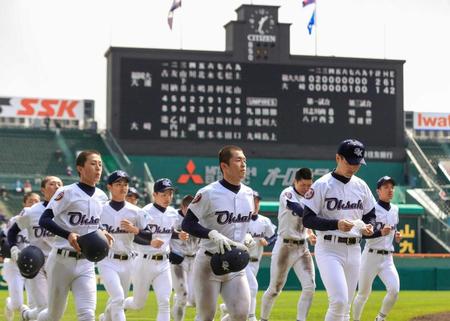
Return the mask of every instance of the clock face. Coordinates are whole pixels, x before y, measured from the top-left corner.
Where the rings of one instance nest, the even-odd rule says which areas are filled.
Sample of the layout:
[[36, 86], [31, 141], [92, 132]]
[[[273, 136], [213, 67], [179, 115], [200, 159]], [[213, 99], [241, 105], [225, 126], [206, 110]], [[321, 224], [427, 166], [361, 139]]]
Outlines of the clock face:
[[255, 10], [250, 14], [249, 21], [252, 30], [256, 33], [262, 35], [273, 33], [275, 28], [275, 20], [272, 14], [267, 9], [261, 8]]

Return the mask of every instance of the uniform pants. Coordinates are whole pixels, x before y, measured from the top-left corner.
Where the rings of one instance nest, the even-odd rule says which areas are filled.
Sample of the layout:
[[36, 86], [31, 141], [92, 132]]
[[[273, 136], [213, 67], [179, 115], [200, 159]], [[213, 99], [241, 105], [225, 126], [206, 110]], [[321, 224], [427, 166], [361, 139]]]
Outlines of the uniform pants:
[[305, 244], [299, 245], [288, 243], [284, 243], [282, 238], [278, 238], [273, 251], [270, 270], [270, 283], [268, 288], [263, 295], [261, 307], [261, 319], [268, 320], [276, 297], [280, 294], [286, 282], [289, 271], [292, 267], [301, 284], [302, 288], [302, 293], [297, 304], [297, 319], [302, 321], [306, 320], [312, 301], [315, 290], [315, 272], [314, 265], [311, 254]]
[[329, 302], [329, 306], [326, 314], [325, 321], [346, 321], [350, 320], [350, 310], [351, 302], [355, 292], [358, 280], [361, 257], [361, 249], [359, 243], [353, 245], [349, 245], [342, 243], [336, 243], [318, 238], [315, 248], [315, 255], [320, 275], [327, 292]]
[[201, 248], [196, 255], [194, 266], [194, 286], [196, 302], [196, 321], [213, 321], [215, 315], [218, 296], [220, 294], [227, 307], [229, 315], [228, 321], [246, 321], [250, 303], [250, 292], [247, 279], [244, 270], [220, 276], [215, 275], [211, 270], [210, 261], [211, 257], [206, 255]]
[[62, 317], [66, 308], [68, 295], [69, 291], [72, 291], [75, 301], [77, 317], [77, 321], [95, 321], [96, 297], [96, 278], [93, 263], [85, 259], [77, 259], [56, 254], [55, 247], [51, 252], [47, 261], [46, 269], [48, 273], [48, 308], [40, 312], [38, 317], [38, 321], [59, 321]]
[[366, 246], [362, 255], [362, 264], [361, 264], [357, 295], [353, 303], [353, 320], [361, 320], [361, 315], [365, 304], [371, 292], [372, 283], [377, 275], [380, 277], [386, 288], [387, 292], [382, 304], [380, 311], [383, 315], [387, 315], [390, 311], [397, 300], [400, 287], [399, 277], [393, 261], [393, 255], [391, 254], [386, 255], [368, 251], [368, 247]]
[[172, 281], [170, 269], [170, 264], [167, 258], [159, 261], [146, 258], [145, 260], [141, 254], [134, 259], [134, 272], [132, 277], [133, 287], [133, 296], [125, 299], [124, 309], [131, 309], [138, 310], [143, 308], [148, 297], [150, 285], [152, 286], [156, 295], [158, 307], [157, 321], [170, 321], [170, 297], [172, 289]]
[[248, 315], [250, 317], [254, 317], [256, 312], [256, 297], [258, 290], [258, 286], [257, 275], [259, 268], [260, 261], [256, 261], [258, 262], [249, 262], [246, 268], [245, 267], [246, 276], [248, 281], [250, 292], [250, 305]]
[[35, 304], [29, 288], [29, 280], [26, 279], [21, 275], [16, 263], [11, 261], [10, 259], [5, 259], [3, 264], [3, 268], [2, 273], [4, 279], [8, 285], [8, 291], [9, 296], [7, 300], [7, 308], [12, 311], [15, 310], [20, 310], [22, 307], [24, 302], [23, 297], [23, 291], [25, 285], [27, 296], [27, 302], [29, 307], [34, 307]]
[[172, 314], [175, 321], [179, 321], [184, 320], [186, 305], [189, 302], [195, 304], [195, 299], [193, 293], [193, 269], [194, 257], [185, 257], [181, 264], [171, 264], [171, 271], [172, 281], [174, 292], [174, 298]]
[[34, 304], [33, 308], [25, 311], [23, 315], [26, 320], [36, 320], [39, 313], [47, 307], [48, 301], [48, 291], [47, 274], [44, 266], [34, 278], [28, 280], [29, 284], [29, 288], [30, 294], [34, 299]]
[[132, 259], [126, 260], [121, 260], [110, 258], [106, 258], [98, 263], [98, 267], [102, 282], [104, 285], [109, 297], [104, 314], [104, 321], [125, 321], [126, 319], [124, 309], [124, 302], [129, 290], [131, 281], [132, 263]]

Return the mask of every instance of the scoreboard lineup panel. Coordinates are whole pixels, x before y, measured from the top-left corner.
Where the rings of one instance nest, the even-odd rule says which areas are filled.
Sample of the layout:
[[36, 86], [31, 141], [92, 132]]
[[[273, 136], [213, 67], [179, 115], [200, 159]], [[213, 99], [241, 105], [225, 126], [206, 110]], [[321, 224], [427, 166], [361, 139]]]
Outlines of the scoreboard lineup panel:
[[379, 146], [396, 146], [397, 114], [396, 97], [398, 93], [396, 69], [390, 68], [335, 67], [331, 65], [310, 66], [304, 65], [280, 65], [198, 60], [150, 59], [133, 59], [123, 58], [120, 72], [121, 104], [128, 112], [121, 117], [120, 137], [128, 139], [167, 139], [172, 141], [201, 140], [207, 141], [234, 140], [238, 141], [298, 144], [328, 144], [330, 137], [358, 137], [368, 145]]

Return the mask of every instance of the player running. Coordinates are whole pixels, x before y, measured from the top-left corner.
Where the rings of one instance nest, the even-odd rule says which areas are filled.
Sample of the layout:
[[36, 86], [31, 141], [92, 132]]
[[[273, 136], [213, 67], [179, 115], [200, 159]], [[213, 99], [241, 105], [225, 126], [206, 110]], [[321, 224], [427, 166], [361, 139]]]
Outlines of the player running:
[[[16, 222], [11, 228], [8, 233], [8, 241], [11, 246], [16, 246], [15, 241], [21, 230], [26, 230], [29, 240], [29, 244], [37, 247], [41, 249], [47, 259], [50, 252], [54, 239], [54, 234], [39, 226], [39, 220], [47, 205], [50, 200], [55, 193], [63, 184], [60, 178], [53, 176], [46, 176], [41, 183], [41, 192], [44, 197], [44, 201], [37, 203], [30, 207], [24, 209], [21, 215], [17, 218]], [[48, 303], [47, 298], [48, 291], [47, 280], [47, 272], [44, 265], [39, 272], [34, 278], [28, 280], [29, 284], [28, 288], [32, 297], [34, 298], [34, 307], [31, 309], [25, 306], [21, 311], [22, 321], [29, 320], [36, 320], [39, 312], [46, 308]]]
[[219, 152], [219, 165], [224, 179], [210, 184], [199, 190], [190, 205], [182, 225], [183, 230], [194, 236], [201, 238], [200, 245], [194, 265], [194, 284], [196, 303], [196, 321], [212, 321], [215, 315], [218, 296], [220, 293], [228, 308], [230, 321], [243, 321], [247, 319], [250, 302], [250, 293], [247, 279], [243, 270], [222, 275], [214, 275], [210, 263], [213, 253], [222, 253], [233, 246], [247, 250], [246, 246], [243, 245], [254, 208], [253, 190], [240, 182], [245, 178], [247, 160], [241, 148], [236, 146], [229, 145], [222, 148]]
[[358, 292], [353, 304], [353, 320], [360, 321], [364, 306], [370, 294], [373, 281], [377, 275], [378, 275], [386, 287], [387, 293], [383, 301], [380, 311], [374, 321], [384, 321], [397, 300], [400, 286], [398, 273], [394, 264], [393, 257], [394, 248], [393, 243], [394, 239], [398, 244], [401, 239], [401, 234], [397, 229], [399, 218], [398, 214], [399, 210], [397, 206], [390, 203], [394, 194], [395, 182], [390, 176], [384, 176], [377, 181], [377, 192], [379, 199], [375, 207], [376, 223], [378, 230], [370, 239], [366, 240], [365, 247], [362, 256], [362, 260], [358, 285]]
[[301, 202], [305, 194], [312, 185], [312, 171], [308, 168], [301, 168], [296, 172], [293, 184], [282, 191], [280, 196], [278, 216], [278, 237], [272, 252], [270, 283], [268, 288], [263, 295], [261, 307], [261, 321], [269, 320], [270, 313], [275, 300], [280, 293], [286, 282], [289, 271], [292, 267], [301, 284], [302, 288], [302, 292], [297, 305], [297, 320], [302, 321], [306, 320], [312, 301], [315, 290], [315, 271], [313, 261], [306, 241], [307, 237], [311, 243], [315, 243], [315, 236], [313, 232], [303, 226], [303, 206]]
[[150, 285], [153, 287], [158, 303], [157, 321], [170, 321], [170, 297], [172, 289], [172, 283], [169, 260], [168, 261], [169, 247], [169, 243], [173, 233], [173, 229], [179, 215], [175, 209], [170, 205], [173, 199], [174, 193], [174, 187], [169, 179], [165, 178], [156, 181], [154, 185], [154, 194], [153, 192], [154, 203], [146, 205], [143, 209], [146, 213], [146, 230], [152, 233], [151, 245], [135, 244], [138, 255], [135, 259], [135, 265], [132, 279], [133, 285], [133, 296], [125, 299], [124, 309], [131, 309], [138, 310], [143, 308], [148, 297]]
[[[4, 310], [6, 321], [12, 321], [14, 318], [14, 311], [20, 311], [26, 308], [23, 303], [23, 294], [24, 284], [27, 289], [29, 286], [29, 282], [22, 277], [16, 263], [20, 251], [28, 245], [28, 236], [26, 230], [21, 232], [17, 235], [16, 246], [10, 249], [11, 258], [5, 258], [3, 265], [3, 277], [8, 285], [8, 289], [9, 295], [6, 299]], [[28, 208], [37, 203], [40, 202], [40, 196], [35, 193], [28, 193], [24, 195], [23, 202], [24, 209]], [[10, 227], [14, 225], [20, 214], [13, 217], [8, 221], [5, 232], [6, 236]], [[30, 294], [30, 290], [27, 290], [28, 300], [28, 305], [33, 307], [33, 299]]]
[[352, 139], [343, 141], [339, 146], [336, 156], [337, 168], [333, 171], [323, 176], [315, 182], [302, 200], [304, 204], [303, 221], [304, 227], [317, 230], [317, 242], [315, 248], [315, 256], [322, 280], [327, 291], [329, 302], [329, 306], [324, 321], [348, 321], [350, 317], [350, 305], [355, 292], [358, 279], [361, 256], [361, 249], [359, 244], [362, 235], [369, 236], [373, 234], [373, 228], [375, 220], [375, 200], [367, 184], [355, 175], [364, 161], [365, 146], [360, 142]]
[[[59, 188], [47, 206], [39, 221], [40, 226], [56, 235], [55, 240], [46, 265], [48, 276], [48, 308], [40, 312], [38, 317], [38, 321], [59, 321], [63, 315], [67, 305], [68, 291], [72, 291], [75, 300], [77, 317], [78, 321], [94, 321], [96, 304], [96, 279], [93, 262], [87, 260], [82, 254], [77, 238], [99, 229], [100, 215], [104, 204], [108, 199], [105, 193], [94, 186], [100, 181], [102, 170], [102, 161], [99, 151], [88, 150], [80, 153], [76, 160], [76, 168], [80, 178], [80, 182]], [[105, 231], [105, 235], [111, 243], [113, 237]]]
[[194, 301], [193, 288], [193, 266], [196, 253], [198, 249], [199, 242], [198, 238], [189, 236], [189, 235], [181, 230], [181, 225], [189, 205], [193, 199], [193, 195], [187, 195], [182, 199], [180, 208], [178, 211], [178, 219], [175, 226], [175, 231], [184, 234], [180, 239], [173, 238], [170, 242], [171, 252], [169, 257], [171, 264], [171, 269], [172, 281], [174, 292], [173, 317], [175, 321], [180, 321], [184, 320], [187, 303], [190, 299], [191, 305]]
[[118, 170], [110, 174], [107, 179], [107, 187], [111, 194], [111, 201], [104, 205], [100, 218], [100, 224], [107, 231], [114, 236], [114, 242], [110, 249], [108, 257], [101, 261], [97, 264], [102, 281], [109, 296], [105, 311], [99, 317], [99, 321], [125, 321], [124, 302], [130, 288], [132, 267], [133, 245], [133, 240], [135, 235], [139, 234], [140, 229], [145, 229], [147, 214], [138, 207], [125, 201], [127, 195], [130, 178], [126, 172]]

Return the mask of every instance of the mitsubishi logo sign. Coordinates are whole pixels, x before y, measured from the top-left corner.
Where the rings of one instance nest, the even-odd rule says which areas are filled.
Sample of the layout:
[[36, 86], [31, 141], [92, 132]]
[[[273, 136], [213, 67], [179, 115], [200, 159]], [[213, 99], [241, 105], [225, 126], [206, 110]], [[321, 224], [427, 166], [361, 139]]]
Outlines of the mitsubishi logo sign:
[[188, 183], [191, 178], [193, 182], [195, 184], [204, 184], [204, 180], [203, 179], [200, 175], [196, 174], [194, 174], [196, 168], [195, 163], [191, 160], [190, 159], [186, 166], [186, 168], [187, 174], [181, 174], [177, 181], [177, 183], [182, 184], [186, 184]]

